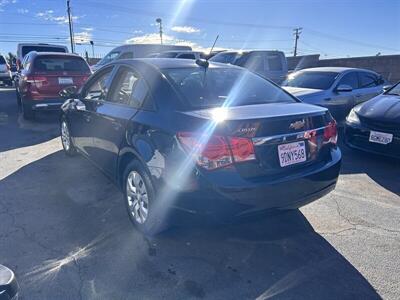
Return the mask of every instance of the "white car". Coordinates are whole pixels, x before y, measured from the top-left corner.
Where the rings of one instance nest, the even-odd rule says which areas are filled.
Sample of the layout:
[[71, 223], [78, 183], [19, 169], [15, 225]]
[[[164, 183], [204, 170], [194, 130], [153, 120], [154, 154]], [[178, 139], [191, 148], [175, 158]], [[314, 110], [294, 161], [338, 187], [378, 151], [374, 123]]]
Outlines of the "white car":
[[12, 78], [9, 65], [4, 57], [5, 56], [0, 55], [0, 85], [6, 85], [11, 86], [12, 84]]

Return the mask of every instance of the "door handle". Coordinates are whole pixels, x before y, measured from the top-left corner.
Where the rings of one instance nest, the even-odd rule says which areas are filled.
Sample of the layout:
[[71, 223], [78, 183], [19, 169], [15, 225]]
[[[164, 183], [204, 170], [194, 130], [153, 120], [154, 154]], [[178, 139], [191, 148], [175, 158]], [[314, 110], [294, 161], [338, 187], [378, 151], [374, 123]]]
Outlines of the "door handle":
[[121, 127], [122, 127], [120, 123], [116, 122], [112, 122], [112, 126], [114, 130], [118, 130], [117, 131], [121, 129]]

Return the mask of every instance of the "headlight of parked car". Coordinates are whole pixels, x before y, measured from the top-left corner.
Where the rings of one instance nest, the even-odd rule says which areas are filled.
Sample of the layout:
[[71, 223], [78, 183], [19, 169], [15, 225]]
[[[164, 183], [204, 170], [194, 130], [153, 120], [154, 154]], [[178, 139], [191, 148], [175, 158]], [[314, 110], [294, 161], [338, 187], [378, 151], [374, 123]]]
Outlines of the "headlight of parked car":
[[352, 109], [346, 119], [348, 121], [346, 122], [353, 123], [360, 123], [359, 117], [358, 116], [354, 110], [355, 109]]

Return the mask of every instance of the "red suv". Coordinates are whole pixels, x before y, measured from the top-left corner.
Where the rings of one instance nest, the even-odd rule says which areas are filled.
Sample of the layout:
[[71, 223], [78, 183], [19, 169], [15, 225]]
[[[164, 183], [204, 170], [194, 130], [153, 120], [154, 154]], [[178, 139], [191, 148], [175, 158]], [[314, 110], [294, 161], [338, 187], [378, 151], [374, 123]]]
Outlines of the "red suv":
[[21, 107], [25, 119], [33, 119], [36, 111], [43, 110], [59, 110], [64, 100], [59, 96], [59, 92], [67, 86], [77, 86], [79, 89], [91, 74], [90, 68], [83, 58], [75, 54], [46, 52], [30, 52], [23, 60], [21, 73], [16, 88], [18, 103]]

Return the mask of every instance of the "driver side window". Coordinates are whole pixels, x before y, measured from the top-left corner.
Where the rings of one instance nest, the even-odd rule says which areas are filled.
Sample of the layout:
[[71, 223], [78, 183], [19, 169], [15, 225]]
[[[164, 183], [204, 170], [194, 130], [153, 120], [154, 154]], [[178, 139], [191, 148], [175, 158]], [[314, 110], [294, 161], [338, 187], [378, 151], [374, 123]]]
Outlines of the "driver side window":
[[86, 89], [85, 96], [84, 98], [87, 100], [102, 100], [104, 101], [108, 92], [108, 81], [112, 72], [113, 68], [106, 69], [103, 73], [98, 75]]

